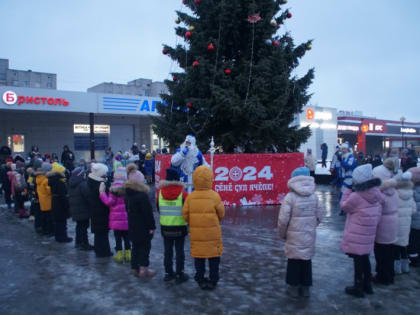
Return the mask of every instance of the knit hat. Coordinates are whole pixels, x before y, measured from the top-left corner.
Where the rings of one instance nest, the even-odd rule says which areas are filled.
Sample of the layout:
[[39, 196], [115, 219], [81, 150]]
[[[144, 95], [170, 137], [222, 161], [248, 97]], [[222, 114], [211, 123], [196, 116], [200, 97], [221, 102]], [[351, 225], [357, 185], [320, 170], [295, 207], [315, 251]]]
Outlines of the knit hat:
[[346, 149], [349, 150], [349, 148], [350, 148], [348, 143], [346, 142], [342, 144], [341, 144], [340, 148], [342, 149]]
[[39, 159], [35, 159], [33, 163], [33, 168], [35, 171], [40, 168], [42, 167], [42, 160]]
[[43, 162], [45, 163], [42, 163], [41, 169], [43, 173], [47, 173], [47, 172], [51, 171], [52, 167], [53, 166], [49, 163], [47, 162]]
[[116, 186], [120, 186], [124, 184], [124, 183], [127, 179], [127, 173], [125, 168], [123, 167], [118, 167], [115, 171], [113, 177], [113, 185]]
[[104, 181], [108, 171], [108, 167], [105, 164], [101, 163], [92, 163], [91, 166], [91, 172], [88, 177], [96, 181]]
[[355, 168], [352, 175], [354, 183], [357, 184], [361, 184], [370, 180], [373, 178], [372, 165], [370, 164], [365, 164]]
[[392, 171], [394, 168], [394, 160], [392, 158], [388, 158], [384, 160], [383, 164], [387, 169]]
[[373, 177], [381, 179], [382, 182], [386, 181], [392, 178], [393, 176], [392, 170], [391, 170], [387, 167], [385, 165], [381, 165], [376, 167], [373, 169]]
[[56, 162], [55, 161], [52, 165], [52, 171], [55, 173], [64, 173], [66, 170], [66, 168], [60, 164]]
[[16, 169], [18, 169], [18, 170], [25, 167], [25, 163], [19, 160], [17, 160], [16, 163]]
[[128, 175], [128, 180], [135, 182], [144, 184], [144, 176], [140, 171], [136, 170], [137, 171], [131, 172]]
[[170, 167], [166, 169], [166, 180], [171, 181], [178, 181], [180, 180], [180, 176], [176, 169], [172, 167]]
[[397, 180], [400, 181], [404, 181], [408, 182], [411, 181], [412, 177], [412, 173], [408, 171], [403, 173], [398, 176], [397, 175]]
[[310, 176], [310, 172], [308, 168], [306, 167], [298, 167], [300, 168], [296, 168], [292, 173], [291, 175], [292, 179], [293, 177], [302, 176]]
[[151, 153], [147, 153], [145, 157], [146, 160], [151, 160], [152, 158], [152, 154]]

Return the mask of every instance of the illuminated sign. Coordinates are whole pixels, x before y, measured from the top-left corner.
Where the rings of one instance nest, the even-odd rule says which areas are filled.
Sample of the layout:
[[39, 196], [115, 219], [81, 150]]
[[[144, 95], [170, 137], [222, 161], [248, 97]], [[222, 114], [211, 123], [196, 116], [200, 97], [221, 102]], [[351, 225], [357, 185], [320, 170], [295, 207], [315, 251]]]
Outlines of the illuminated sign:
[[361, 129], [363, 133], [364, 132], [365, 133], [369, 131], [369, 126], [365, 124], [363, 124]]
[[[89, 134], [90, 132], [90, 125], [86, 124], [74, 124], [74, 133], [77, 134]], [[94, 125], [94, 133], [97, 134], [110, 134], [110, 126], [108, 125]]]
[[359, 126], [349, 125], [338, 125], [337, 128], [338, 131], [346, 131], [359, 132], [360, 128]]
[[333, 116], [331, 112], [323, 111], [316, 111], [311, 108], [307, 108], [306, 111], [306, 120], [310, 121], [313, 120], [332, 120]]
[[310, 108], [307, 108], [306, 111], [306, 119], [309, 120], [313, 120], [315, 115], [314, 114], [314, 110]]
[[305, 127], [309, 126], [312, 128], [329, 129], [336, 129], [337, 127], [337, 125], [332, 123], [326, 123], [308, 122], [301, 122], [301, 127]]
[[382, 124], [378, 124], [370, 122], [368, 123], [364, 123], [361, 128], [362, 132], [366, 133], [369, 132], [380, 133], [384, 133], [385, 131], [385, 126]]
[[64, 98], [45, 97], [33, 96], [18, 95], [12, 91], [7, 91], [3, 93], [3, 102], [8, 105], [13, 105], [17, 103], [17, 105], [28, 104], [44, 105], [61, 106], [69, 106], [70, 102]]
[[415, 131], [417, 130], [413, 128], [403, 127], [405, 128], [401, 127], [400, 130], [401, 133], [409, 133], [413, 134], [418, 133]]

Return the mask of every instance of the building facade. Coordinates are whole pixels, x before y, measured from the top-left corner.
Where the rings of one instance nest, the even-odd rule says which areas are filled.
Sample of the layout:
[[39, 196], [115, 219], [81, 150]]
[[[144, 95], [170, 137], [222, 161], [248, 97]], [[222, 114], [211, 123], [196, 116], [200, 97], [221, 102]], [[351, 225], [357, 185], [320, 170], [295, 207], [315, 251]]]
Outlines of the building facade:
[[109, 146], [115, 151], [128, 151], [134, 142], [145, 144], [148, 148], [152, 148], [153, 134], [151, 128], [151, 116], [157, 115], [156, 106], [161, 100], [157, 97], [138, 96], [98, 93], [90, 93], [16, 87], [12, 86], [0, 86], [0, 145], [9, 145], [15, 153], [29, 153], [32, 145], [37, 145], [41, 152], [61, 153], [64, 145], [68, 145], [78, 158], [90, 159], [89, 118], [89, 113], [94, 113], [96, 158], [99, 162], [103, 156], [104, 149]]
[[134, 95], [143, 96], [158, 97], [162, 94], [168, 93], [166, 85], [162, 82], [154, 82], [149, 79], [144, 79], [140, 78], [132, 81], [130, 81], [126, 84], [121, 84], [110, 82], [104, 82], [87, 89], [87, 92], [89, 92], [115, 94]]
[[26, 87], [31, 88], [53, 89], [57, 89], [57, 75], [53, 73], [36, 72], [31, 70], [25, 70], [9, 69], [9, 59], [0, 59], [0, 86]]

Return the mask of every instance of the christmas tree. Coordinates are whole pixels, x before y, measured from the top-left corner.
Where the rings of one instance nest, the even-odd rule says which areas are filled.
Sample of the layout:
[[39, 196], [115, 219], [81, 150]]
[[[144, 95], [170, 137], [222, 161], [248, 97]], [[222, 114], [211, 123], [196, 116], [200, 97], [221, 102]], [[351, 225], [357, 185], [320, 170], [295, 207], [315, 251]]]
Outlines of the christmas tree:
[[183, 0], [184, 5], [193, 13], [189, 14], [177, 10], [176, 34], [184, 40], [173, 48], [165, 44], [162, 52], [177, 62], [182, 71], [172, 73], [172, 80], [165, 80], [170, 93], [162, 95], [163, 103], [158, 105], [159, 117], [153, 117], [154, 131], [168, 142], [172, 148], [181, 144], [188, 133], [194, 135], [202, 149], [207, 149], [211, 137], [214, 136], [216, 145], [222, 146], [224, 152], [233, 152], [236, 147], [245, 152], [265, 152], [270, 149], [279, 152], [295, 151], [310, 135], [309, 127], [292, 126], [296, 114], [301, 113], [303, 106], [310, 100], [307, 90], [313, 79], [314, 73], [313, 68], [300, 78], [293, 74], [300, 60], [311, 47], [311, 41], [295, 46], [292, 37], [284, 29], [285, 20], [293, 17], [286, 5], [287, 0]]

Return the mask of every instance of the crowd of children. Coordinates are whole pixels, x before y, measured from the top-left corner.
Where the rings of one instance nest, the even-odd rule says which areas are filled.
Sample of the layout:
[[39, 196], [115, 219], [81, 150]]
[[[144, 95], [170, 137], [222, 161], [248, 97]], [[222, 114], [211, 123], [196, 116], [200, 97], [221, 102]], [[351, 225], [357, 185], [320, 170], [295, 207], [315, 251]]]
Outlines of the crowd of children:
[[[109, 179], [109, 168], [101, 163], [82, 164], [72, 170], [70, 176], [66, 176], [66, 168], [57, 162], [52, 163], [36, 159], [27, 169], [22, 161], [7, 161], [3, 170], [7, 175], [7, 181], [3, 183], [7, 204], [11, 209], [11, 198], [20, 217], [27, 217], [24, 202], [25, 198], [30, 200], [30, 215], [34, 217], [35, 231], [62, 243], [73, 242], [67, 233], [67, 219], [71, 217], [76, 223], [75, 236], [75, 247], [81, 250], [94, 250], [97, 257], [113, 257], [108, 236], [109, 230], [114, 230], [116, 249], [115, 262], [130, 262], [133, 274], [141, 278], [152, 277], [157, 273], [150, 265], [151, 244], [156, 228], [152, 205], [149, 198], [150, 166], [146, 165], [147, 178], [134, 163], [124, 166], [118, 163], [114, 165], [111, 182]], [[340, 202], [341, 209], [347, 214], [341, 248], [354, 262], [354, 285], [345, 288], [346, 293], [358, 297], [373, 293], [372, 282], [385, 285], [393, 284], [395, 275], [409, 272], [409, 266], [420, 267], [420, 168], [414, 167], [403, 173], [395, 164], [398, 160], [389, 157], [383, 164], [373, 168], [369, 163], [356, 167], [352, 173], [352, 184], [345, 189]], [[166, 171], [166, 178], [159, 183], [156, 200], [164, 246], [165, 281], [175, 281], [179, 284], [189, 280], [184, 271], [185, 256], [184, 251], [185, 239], [189, 231], [191, 251], [196, 271], [194, 279], [202, 290], [213, 290], [219, 281], [219, 265], [223, 250], [222, 233], [220, 223], [223, 219], [225, 210], [220, 196], [213, 189], [213, 173], [207, 166], [199, 166], [193, 173], [194, 191], [188, 196], [176, 168], [169, 167]], [[288, 183], [289, 192], [282, 203], [278, 219], [279, 234], [285, 241], [285, 253], [288, 258], [286, 280], [291, 295], [309, 297], [312, 284], [312, 259], [315, 253], [316, 229], [322, 219], [322, 209], [315, 192], [315, 183], [307, 166], [294, 170]], [[369, 256], [372, 252], [376, 257], [376, 274], [372, 276]], [[94, 245], [89, 244], [88, 231], [89, 226], [94, 236]], [[209, 276], [205, 277], [207, 259], [209, 267]], [[172, 267], [175, 247], [176, 267]]]

